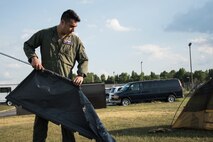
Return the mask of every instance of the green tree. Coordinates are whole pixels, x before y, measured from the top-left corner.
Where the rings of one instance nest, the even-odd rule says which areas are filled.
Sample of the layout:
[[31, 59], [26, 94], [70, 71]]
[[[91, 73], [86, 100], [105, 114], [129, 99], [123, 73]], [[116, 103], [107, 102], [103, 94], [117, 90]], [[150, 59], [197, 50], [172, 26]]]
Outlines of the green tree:
[[144, 80], [144, 73], [142, 72], [139, 76], [139, 80]]
[[174, 76], [176, 72], [175, 70], [171, 70], [168, 75], [168, 78], [174, 78]]
[[190, 79], [191, 73], [190, 72], [186, 72], [184, 75], [183, 80], [183, 82], [190, 83]]
[[143, 78], [143, 80], [151, 80], [151, 76], [149, 75], [145, 75]]
[[94, 76], [93, 78], [94, 74], [95, 73], [87, 73], [87, 77], [84, 78], [84, 83], [93, 83], [94, 81]]
[[94, 83], [100, 83], [101, 81], [101, 79], [95, 74], [93, 74], [93, 79]]
[[159, 79], [159, 76], [157, 75], [153, 72], [150, 73], [150, 77], [153, 81], [155, 79]]
[[160, 72], [160, 78], [163, 79], [167, 79], [169, 77], [169, 73], [165, 71], [164, 70], [161, 74]]
[[[131, 72], [131, 76], [127, 73], [122, 73], [119, 75], [108, 76], [106, 80], [106, 77], [103, 73], [100, 77], [93, 73], [88, 73], [86, 78], [84, 79], [84, 83], [91, 83], [95, 82], [95, 83], [99, 82], [103, 82], [107, 84], [120, 83], [124, 83], [132, 81], [147, 80], [160, 79], [158, 78], [165, 79], [172, 78], [176, 78], [180, 79], [183, 85], [186, 84], [186, 86], [189, 84], [190, 80], [190, 72], [185, 72], [187, 71], [183, 68], [180, 68], [177, 72], [174, 70], [169, 71], [171, 72], [164, 71], [159, 74], [161, 75], [158, 75], [153, 72], [150, 73], [150, 75], [144, 75], [144, 73], [140, 74], [138, 74], [134, 71]], [[212, 78], [213, 78], [213, 69], [210, 69], [206, 71], [199, 70], [194, 72], [193, 76], [194, 78], [194, 82], [197, 83], [201, 83]], [[73, 78], [72, 79], [77, 75], [75, 74], [73, 74]]]
[[178, 78], [181, 82], [183, 82], [185, 73], [186, 73], [186, 70], [184, 68], [180, 68], [179, 71], [178, 71], [174, 74], [174, 78]]
[[207, 73], [201, 70], [197, 71], [195, 71], [193, 75], [194, 81], [194, 83], [200, 83], [204, 82], [207, 76]]
[[104, 74], [102, 74], [101, 77], [100, 77], [102, 82], [105, 82], [106, 80], [106, 78]]
[[108, 77], [105, 83], [109, 84], [113, 84], [114, 82], [114, 77], [112, 76], [108, 76]]
[[132, 71], [130, 79], [132, 81], [139, 81], [140, 79], [140, 74], [139, 76], [136, 72]]
[[115, 85], [117, 83], [120, 83], [120, 80], [119, 75], [115, 75], [114, 77], [115, 81]]
[[209, 79], [213, 79], [213, 69], [209, 69], [208, 72], [208, 76], [207, 81]]
[[118, 83], [125, 83], [129, 81], [129, 77], [128, 73], [121, 73], [119, 76], [120, 82]]

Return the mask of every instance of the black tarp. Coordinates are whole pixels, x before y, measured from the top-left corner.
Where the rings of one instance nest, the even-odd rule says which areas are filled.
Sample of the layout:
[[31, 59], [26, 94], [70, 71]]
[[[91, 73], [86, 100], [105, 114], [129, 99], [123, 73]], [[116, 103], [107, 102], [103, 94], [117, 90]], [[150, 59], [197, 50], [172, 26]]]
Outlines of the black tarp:
[[61, 125], [75, 132], [76, 131], [81, 135], [86, 137], [90, 139], [96, 139], [96, 141], [105, 142], [115, 142], [114, 138], [109, 134], [100, 120], [93, 107], [90, 102], [79, 87], [73, 85], [71, 80], [60, 76], [57, 74], [47, 70], [39, 71], [33, 70], [11, 93], [7, 96], [7, 100], [11, 101], [16, 105], [21, 106], [25, 109], [39, 116], [51, 121], [56, 124]]
[[83, 84], [81, 85], [81, 89], [84, 94], [88, 99], [91, 103], [95, 109], [106, 108], [106, 99], [105, 88], [105, 84], [103, 83], [91, 83], [89, 84]]

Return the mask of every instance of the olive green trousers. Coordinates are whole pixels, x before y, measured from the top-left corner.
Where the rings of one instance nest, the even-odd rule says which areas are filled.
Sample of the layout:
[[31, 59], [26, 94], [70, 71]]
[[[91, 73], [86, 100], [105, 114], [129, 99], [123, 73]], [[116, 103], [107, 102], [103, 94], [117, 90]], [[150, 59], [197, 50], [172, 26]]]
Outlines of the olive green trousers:
[[[48, 127], [48, 123], [49, 121], [40, 117], [36, 115], [35, 118], [34, 126], [33, 131], [33, 142], [45, 142], [47, 137]], [[62, 142], [75, 142], [75, 140], [74, 133], [71, 131], [66, 129], [61, 126], [62, 136]]]

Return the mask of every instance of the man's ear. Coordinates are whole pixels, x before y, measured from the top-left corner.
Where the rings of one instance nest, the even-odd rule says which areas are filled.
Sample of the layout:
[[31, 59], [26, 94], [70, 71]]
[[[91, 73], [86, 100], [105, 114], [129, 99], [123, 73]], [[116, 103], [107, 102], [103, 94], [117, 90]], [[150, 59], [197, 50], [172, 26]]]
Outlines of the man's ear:
[[61, 22], [62, 26], [63, 25], [65, 24], [65, 20], [62, 19]]

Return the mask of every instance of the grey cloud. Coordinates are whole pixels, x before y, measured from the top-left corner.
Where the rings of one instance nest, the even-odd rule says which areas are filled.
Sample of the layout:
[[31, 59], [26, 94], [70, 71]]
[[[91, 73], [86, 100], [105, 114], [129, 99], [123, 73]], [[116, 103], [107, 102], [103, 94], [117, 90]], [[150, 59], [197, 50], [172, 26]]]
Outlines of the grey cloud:
[[212, 24], [213, 20], [213, 1], [209, 1], [201, 8], [197, 9], [193, 9], [189, 11], [185, 14], [180, 14], [175, 17], [172, 23], [171, 23], [164, 29], [167, 31], [172, 31], [189, 32], [196, 32], [212, 34], [213, 32], [213, 28]]

